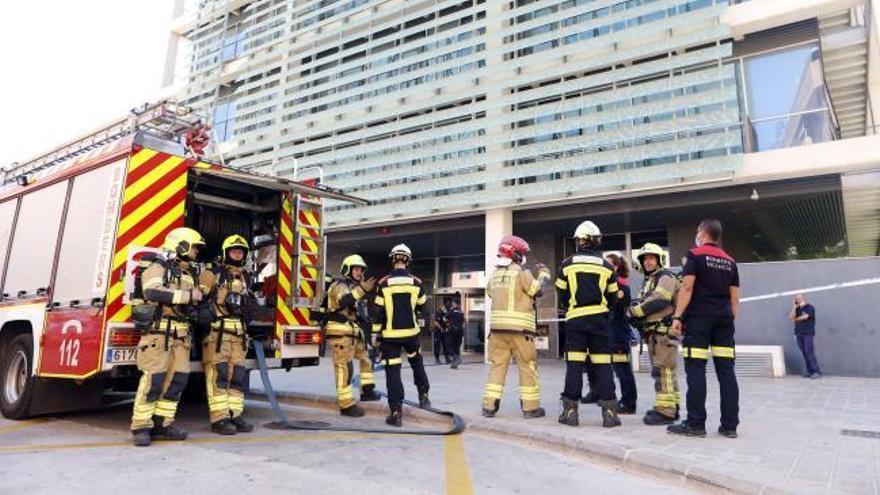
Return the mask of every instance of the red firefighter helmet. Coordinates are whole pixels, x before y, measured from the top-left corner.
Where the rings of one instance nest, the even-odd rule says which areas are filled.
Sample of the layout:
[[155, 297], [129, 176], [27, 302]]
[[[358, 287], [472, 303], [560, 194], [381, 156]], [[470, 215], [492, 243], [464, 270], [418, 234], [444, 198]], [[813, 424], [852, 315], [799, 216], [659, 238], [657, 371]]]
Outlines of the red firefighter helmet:
[[498, 257], [508, 258], [517, 261], [522, 259], [530, 250], [529, 244], [524, 240], [517, 236], [506, 236], [500, 241], [498, 249]]

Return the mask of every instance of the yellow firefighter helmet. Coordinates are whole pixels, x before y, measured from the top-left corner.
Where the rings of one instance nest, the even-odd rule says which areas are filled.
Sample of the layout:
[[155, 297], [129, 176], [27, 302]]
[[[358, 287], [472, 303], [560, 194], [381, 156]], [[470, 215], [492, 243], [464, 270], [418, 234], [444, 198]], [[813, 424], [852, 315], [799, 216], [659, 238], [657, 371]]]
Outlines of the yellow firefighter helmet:
[[[225, 239], [222, 244], [222, 255], [224, 263], [235, 266], [243, 266], [245, 262], [248, 253], [250, 249], [247, 241], [242, 235], [234, 234]], [[242, 249], [244, 256], [238, 260], [231, 258], [229, 252], [232, 249]]]
[[172, 229], [166, 236], [161, 249], [175, 254], [180, 257], [191, 259], [193, 258], [193, 246], [205, 247], [205, 242], [201, 234], [191, 228], [183, 227]]
[[640, 266], [643, 267], [643, 259], [645, 255], [655, 255], [657, 258], [659, 267], [663, 267], [667, 258], [667, 254], [662, 247], [654, 243], [646, 243], [639, 251], [637, 258]]
[[354, 255], [350, 255], [343, 260], [341, 267], [341, 273], [344, 277], [348, 277], [351, 273], [352, 267], [362, 267], [365, 271], [367, 267], [365, 260], [359, 255], [355, 254]]
[[222, 247], [222, 251], [225, 255], [229, 249], [236, 248], [243, 249], [246, 253], [250, 250], [249, 245], [245, 238], [243, 236], [236, 234], [229, 236], [223, 241]]

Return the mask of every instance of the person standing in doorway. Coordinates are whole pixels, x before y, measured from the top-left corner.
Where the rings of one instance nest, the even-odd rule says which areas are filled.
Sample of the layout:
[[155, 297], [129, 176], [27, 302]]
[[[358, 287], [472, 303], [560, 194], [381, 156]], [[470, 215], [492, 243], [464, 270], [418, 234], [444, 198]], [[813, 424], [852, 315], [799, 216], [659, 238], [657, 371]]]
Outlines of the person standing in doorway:
[[456, 293], [455, 297], [452, 300], [451, 306], [447, 314], [446, 323], [447, 328], [446, 337], [446, 349], [452, 359], [451, 368], [456, 369], [461, 363], [461, 350], [465, 321], [464, 314], [461, 309], [460, 294]]
[[819, 379], [822, 375], [814, 350], [815, 324], [815, 310], [814, 306], [808, 303], [803, 294], [797, 294], [794, 298], [794, 303], [789, 315], [789, 319], [795, 323], [795, 335], [798, 346], [805, 360], [806, 371], [803, 376], [806, 378]]
[[440, 356], [442, 355], [445, 360], [445, 364], [451, 364], [451, 357], [447, 345], [447, 317], [452, 304], [451, 298], [447, 296], [443, 298], [443, 305], [436, 310], [432, 323], [432, 346], [436, 366], [441, 364]]

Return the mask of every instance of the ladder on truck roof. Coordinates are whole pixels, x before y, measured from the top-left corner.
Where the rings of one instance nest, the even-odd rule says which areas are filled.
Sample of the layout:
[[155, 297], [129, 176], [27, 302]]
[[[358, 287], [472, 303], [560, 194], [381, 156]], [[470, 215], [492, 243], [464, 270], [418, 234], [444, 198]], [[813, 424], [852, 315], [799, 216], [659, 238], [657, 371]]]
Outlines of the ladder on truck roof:
[[194, 127], [202, 119], [189, 108], [167, 100], [163, 100], [152, 104], [145, 104], [141, 107], [132, 109], [128, 116], [115, 121], [26, 162], [12, 165], [3, 170], [3, 184], [13, 182], [19, 177], [53, 167], [68, 160], [87, 153], [97, 148], [139, 131], [167, 140], [178, 140], [188, 130]]

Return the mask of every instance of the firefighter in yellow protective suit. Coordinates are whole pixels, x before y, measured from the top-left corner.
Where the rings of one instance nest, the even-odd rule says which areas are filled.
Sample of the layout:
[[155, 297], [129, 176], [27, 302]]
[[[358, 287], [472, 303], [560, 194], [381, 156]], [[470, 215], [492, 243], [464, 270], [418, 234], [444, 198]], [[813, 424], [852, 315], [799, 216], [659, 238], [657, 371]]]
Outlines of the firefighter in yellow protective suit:
[[500, 241], [496, 268], [487, 285], [487, 295], [492, 301], [490, 317], [489, 352], [490, 370], [483, 398], [482, 415], [488, 417], [494, 417], [498, 410], [511, 357], [515, 360], [519, 370], [519, 383], [522, 412], [525, 418], [537, 418], [545, 416], [545, 411], [540, 405], [540, 393], [537, 363], [537, 353], [533, 339], [536, 331], [535, 299], [540, 297], [543, 284], [552, 278], [548, 268], [540, 264], [536, 265], [538, 272], [537, 280], [523, 265], [530, 246], [524, 240], [516, 236], [508, 236]]
[[209, 301], [212, 316], [211, 331], [203, 340], [202, 357], [204, 366], [211, 430], [222, 435], [232, 435], [238, 432], [251, 432], [254, 426], [242, 418], [247, 371], [244, 364], [247, 350], [247, 338], [246, 325], [252, 298], [249, 290], [250, 276], [243, 267], [250, 248], [245, 238], [240, 235], [233, 235], [226, 238], [222, 245], [222, 258], [219, 263], [210, 265], [200, 274], [199, 287]]
[[193, 229], [182, 227], [171, 230], [164, 240], [161, 254], [145, 257], [139, 264], [135, 285], [132, 314], [135, 324], [143, 333], [138, 344], [137, 367], [142, 372], [134, 403], [131, 427], [135, 446], [149, 446], [152, 438], [175, 440], [186, 440], [187, 433], [173, 424], [179, 400], [188, 380], [191, 343], [189, 319], [196, 305], [202, 298], [189, 263], [194, 261], [205, 244], [201, 235]]
[[366, 263], [360, 255], [350, 255], [344, 259], [341, 268], [341, 278], [334, 280], [328, 291], [326, 335], [332, 353], [337, 401], [341, 415], [359, 417], [364, 416], [364, 411], [357, 403], [354, 397], [352, 384], [353, 372], [353, 360], [356, 356], [360, 364], [362, 391], [362, 398], [369, 400], [378, 399], [374, 391], [375, 383], [373, 377], [372, 364], [368, 358], [363, 333], [358, 323], [358, 304], [367, 302], [366, 296], [375, 289], [375, 279], [363, 280]]
[[678, 352], [678, 343], [669, 337], [668, 332], [672, 322], [671, 317], [675, 309], [674, 300], [680, 285], [675, 275], [663, 267], [662, 263], [664, 252], [661, 247], [653, 243], [646, 243], [637, 257], [645, 275], [643, 287], [638, 297], [628, 311], [628, 315], [648, 343], [656, 394], [653, 408], [646, 412], [642, 422], [649, 425], [671, 425], [679, 416], [679, 406], [681, 399], [675, 372]]

